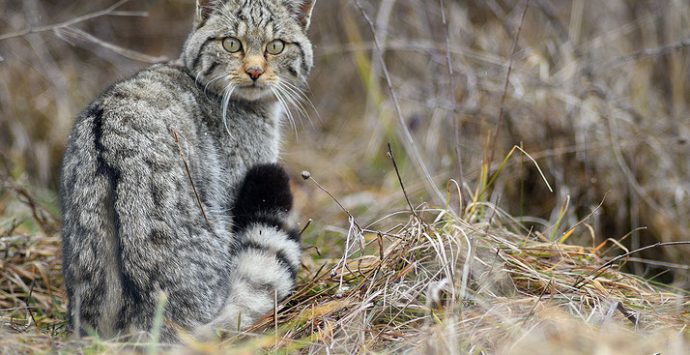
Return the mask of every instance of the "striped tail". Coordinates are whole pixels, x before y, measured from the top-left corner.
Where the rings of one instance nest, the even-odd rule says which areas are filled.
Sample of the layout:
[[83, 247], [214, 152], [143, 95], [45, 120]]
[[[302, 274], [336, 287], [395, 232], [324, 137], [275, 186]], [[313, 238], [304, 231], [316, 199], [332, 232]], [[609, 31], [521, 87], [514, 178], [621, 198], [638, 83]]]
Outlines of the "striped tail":
[[232, 272], [230, 295], [222, 312], [213, 322], [203, 327], [199, 335], [206, 336], [220, 329], [233, 331], [249, 326], [273, 309], [276, 299], [280, 301], [289, 295], [294, 288], [296, 275], [300, 262], [301, 251], [298, 231], [288, 226], [288, 218], [292, 205], [292, 196], [289, 186], [289, 177], [283, 168], [276, 164], [254, 166], [247, 174], [239, 190], [233, 211], [234, 222], [233, 231], [238, 241], [239, 247], [234, 251], [231, 263]]

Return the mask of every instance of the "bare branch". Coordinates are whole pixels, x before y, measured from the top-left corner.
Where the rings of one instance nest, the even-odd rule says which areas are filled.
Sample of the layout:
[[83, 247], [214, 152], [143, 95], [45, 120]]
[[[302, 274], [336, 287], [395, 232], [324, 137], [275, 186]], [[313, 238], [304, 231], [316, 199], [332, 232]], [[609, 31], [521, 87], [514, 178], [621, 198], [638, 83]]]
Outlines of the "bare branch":
[[110, 50], [122, 56], [132, 60], [153, 64], [165, 62], [169, 60], [167, 57], [163, 56], [155, 57], [130, 49], [125, 48], [100, 39], [80, 29], [68, 27], [54, 29], [56, 36], [71, 44], [78, 44], [75, 42], [87, 42], [95, 44]]
[[[682, 245], [690, 245], [690, 241], [679, 241], [677, 242], [658, 242], [651, 245], [634, 250], [618, 256], [610, 260], [599, 267], [592, 272], [588, 275], [584, 276], [579, 276], [572, 288], [581, 288], [598, 277], [605, 272], [607, 268], [611, 266], [616, 262], [633, 254], [647, 250], [659, 247], [675, 246]], [[591, 279], [587, 277], [590, 275], [593, 275]]]
[[[453, 63], [451, 55], [450, 26], [447, 19], [444, 0], [440, 0], [440, 4], [442, 23], [444, 28], [445, 46], [445, 55], [449, 81], [448, 100], [452, 103], [456, 103], [456, 84], [454, 74]], [[457, 117], [451, 115], [453, 134], [454, 132], [454, 140], [456, 160], [456, 169], [459, 176], [460, 183], [464, 184], [464, 173], [462, 165], [461, 133], [461, 126]]]
[[384, 58], [382, 48], [378, 39], [375, 26], [371, 19], [361, 5], [360, 0], [354, 0], [354, 4], [360, 12], [371, 30], [378, 56], [381, 64], [381, 68], [385, 78], [394, 106], [400, 125], [404, 140], [403, 146], [407, 152], [413, 159], [426, 180], [427, 186], [433, 193], [432, 197], [439, 202], [444, 202], [444, 196], [436, 185], [427, 168], [419, 151], [412, 135], [408, 128], [402, 113], [398, 96], [393, 86], [391, 76]]
[[62, 22], [50, 25], [46, 25], [37, 27], [30, 27], [23, 30], [0, 35], [0, 41], [13, 38], [22, 37], [31, 34], [56, 30], [68, 27], [103, 16], [142, 16], [143, 12], [133, 12], [115, 11], [132, 0], [121, 0], [105, 9], [90, 13]]
[[615, 59], [604, 66], [606, 69], [642, 59], [652, 57], [664, 56], [678, 50], [690, 48], [690, 37], [682, 40], [662, 46], [657, 48], [645, 49]]
[[500, 130], [503, 124], [503, 117], [505, 113], [505, 102], [507, 97], [507, 93], [514, 62], [514, 57], [516, 53], [520, 36], [524, 22], [525, 17], [531, 0], [525, 0], [525, 4], [521, 16], [520, 23], [515, 35], [509, 60], [509, 63], [504, 83], [503, 92], [501, 98], [498, 119], [496, 127], [489, 143], [488, 150], [489, 157], [486, 162], [487, 166], [490, 167], [493, 161], [497, 141]]
[[419, 218], [410, 200], [404, 185], [402, 179], [398, 166], [392, 151], [391, 144], [389, 143], [387, 144], [388, 150], [387, 155], [389, 159], [391, 159], [394, 168], [400, 185], [404, 196], [412, 214], [417, 218]]
[[[0, 41], [7, 39], [22, 37], [26, 35], [51, 31], [59, 38], [67, 42], [72, 45], [78, 45], [82, 42], [92, 43], [112, 51], [126, 58], [133, 60], [151, 64], [165, 62], [169, 60], [166, 56], [155, 57], [130, 49], [125, 48], [103, 40], [96, 37], [80, 29], [73, 27], [75, 25], [90, 20], [105, 16], [136, 17], [144, 17], [148, 16], [148, 12], [142, 11], [118, 11], [118, 9], [131, 0], [121, 0], [106, 9], [86, 14], [57, 24], [29, 28], [21, 31], [0, 35]], [[0, 62], [5, 61], [0, 55]]]
[[344, 206], [337, 198], [321, 185], [312, 177], [311, 173], [307, 171], [303, 171], [301, 175], [304, 180], [309, 180], [313, 182], [317, 187], [328, 195], [341, 209], [343, 211], [347, 214], [352, 223], [357, 227], [359, 231], [363, 230], [359, 224], [357, 223], [355, 218], [350, 211], [346, 208]]
[[204, 219], [206, 223], [209, 227], [213, 227], [212, 226], [208, 218], [199, 194], [197, 190], [190, 172], [189, 166], [186, 159], [182, 145], [180, 144], [180, 140], [178, 134], [174, 129], [170, 129], [169, 131], [174, 140], [178, 146], [179, 154], [184, 166], [186, 174], [188, 178], [194, 194], [197, 204]]

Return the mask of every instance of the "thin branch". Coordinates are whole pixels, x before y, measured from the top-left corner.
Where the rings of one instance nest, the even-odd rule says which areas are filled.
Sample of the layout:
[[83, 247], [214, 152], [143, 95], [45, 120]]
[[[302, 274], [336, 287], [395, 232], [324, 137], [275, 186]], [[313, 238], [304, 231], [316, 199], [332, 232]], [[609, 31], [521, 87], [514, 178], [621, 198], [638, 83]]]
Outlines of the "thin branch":
[[191, 175], [189, 167], [179, 140], [179, 137], [177, 133], [174, 129], [170, 129], [170, 132], [176, 143], [178, 147], [179, 153], [185, 169], [188, 178], [190, 183], [197, 202], [199, 208], [205, 221], [209, 227], [212, 227], [210, 222], [205, 212], [202, 202], [198, 193]]
[[306, 223], [305, 225], [298, 234], [301, 237], [303, 234], [309, 227], [312, 223], [314, 221], [310, 218]]
[[[445, 55], [447, 70], [448, 70], [449, 86], [448, 98], [450, 103], [455, 104], [456, 86], [455, 76], [451, 54], [450, 33], [450, 26], [447, 20], [444, 0], [440, 0], [440, 3], [442, 22], [444, 28], [445, 46]], [[461, 127], [456, 116], [451, 115], [452, 124], [452, 128], [454, 132], [454, 147], [456, 158], [456, 166], [459, 177], [460, 183], [464, 184], [464, 173], [462, 165], [462, 161], [461, 136], [460, 131]]]
[[72, 26], [76, 24], [94, 19], [100, 17], [113, 15], [116, 16], [141, 16], [142, 12], [129, 12], [115, 11], [132, 0], [121, 0], [105, 9], [87, 14], [62, 22], [54, 24], [28, 28], [23, 30], [5, 34], [0, 36], [0, 41], [13, 38], [22, 37], [30, 34], [51, 31]]
[[31, 306], [30, 304], [32, 297], [35, 284], [35, 266], [34, 266], [32, 275], [32, 279], [27, 299], [23, 300], [25, 304], [27, 312], [29, 313], [30, 317], [33, 322], [34, 326], [38, 329], [38, 325], [35, 318], [34, 314], [31, 310]]
[[404, 196], [412, 214], [417, 218], [419, 218], [411, 202], [404, 186], [400, 172], [394, 156], [392, 152], [391, 144], [389, 143], [387, 144], [388, 150], [387, 155], [391, 160], [397, 176], [400, 185]]
[[637, 327], [639, 320], [635, 315], [634, 313], [625, 308], [621, 302], [617, 302], [617, 310], [623, 314], [632, 324], [633, 326]]
[[624, 258], [636, 253], [655, 248], [660, 247], [672, 246], [685, 245], [690, 245], [690, 241], [680, 241], [676, 242], [658, 242], [654, 244], [644, 247], [630, 251], [624, 254], [618, 256], [610, 260], [599, 267], [589, 274], [595, 275], [591, 279], [587, 279], [587, 276], [580, 276], [573, 286], [575, 288], [581, 288], [585, 285], [599, 277], [605, 270], [616, 262]]
[[151, 64], [161, 63], [170, 60], [164, 56], [155, 57], [133, 50], [122, 47], [100, 39], [82, 30], [71, 27], [62, 27], [56, 29], [54, 31], [58, 37], [71, 44], [75, 42], [87, 42], [92, 43], [112, 51], [126, 58], [133, 60]]
[[360, 12], [362, 16], [367, 23], [371, 31], [376, 49], [387, 86], [389, 90], [405, 141], [403, 145], [408, 152], [412, 157], [423, 174], [428, 186], [434, 194], [433, 198], [440, 202], [444, 202], [444, 196], [438, 188], [432, 178], [423, 160], [412, 135], [408, 128], [402, 113], [399, 99], [393, 86], [392, 79], [383, 55], [383, 51], [376, 33], [375, 25], [364, 9], [361, 5], [360, 0], [354, 0], [354, 4]]
[[317, 187], [328, 195], [341, 209], [341, 210], [345, 212], [352, 221], [353, 224], [361, 231], [363, 230], [360, 225], [356, 222], [355, 218], [348, 209], [344, 207], [337, 198], [321, 185], [312, 177], [310, 172], [304, 170], [301, 174], [303, 180], [309, 180], [313, 182]]
[[667, 55], [677, 50], [688, 48], [690, 48], [690, 38], [685, 39], [656, 48], [645, 49], [614, 59], [603, 67], [606, 69], [649, 57], [655, 57]]
[[118, 17], [148, 17], [149, 13], [146, 11], [113, 11], [108, 14], [108, 16]]
[[[544, 296], [548, 290], [550, 290], [553, 283], [553, 278], [551, 278], [540, 294], [537, 300], [527, 315], [523, 319], [521, 323], [523, 324], [530, 319], [533, 315], [537, 307], [541, 302]], [[499, 250], [497, 248], [497, 254]]]
[[667, 262], [642, 258], [635, 257], [631, 257], [627, 259], [630, 262], [640, 263], [645, 264], [664, 267], [669, 268], [685, 270], [690, 270], [690, 265], [684, 265], [676, 263]]
[[525, 4], [521, 16], [520, 23], [515, 35], [513, 42], [507, 71], [504, 83], [503, 91], [500, 103], [498, 121], [494, 132], [488, 146], [488, 152], [489, 156], [487, 160], [487, 166], [490, 166], [493, 161], [497, 141], [503, 122], [503, 118], [505, 110], [505, 103], [514, 61], [514, 57], [517, 51], [519, 39], [522, 29], [527, 11], [531, 0], [525, 0]]

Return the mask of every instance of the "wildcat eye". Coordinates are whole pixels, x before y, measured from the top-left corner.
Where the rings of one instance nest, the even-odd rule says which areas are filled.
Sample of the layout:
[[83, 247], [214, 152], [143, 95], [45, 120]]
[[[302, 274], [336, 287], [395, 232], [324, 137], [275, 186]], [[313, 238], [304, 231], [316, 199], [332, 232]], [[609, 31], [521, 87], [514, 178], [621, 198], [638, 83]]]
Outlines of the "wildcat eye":
[[224, 39], [223, 38], [222, 44], [223, 48], [227, 51], [231, 53], [235, 53], [241, 50], [242, 48], [241, 42], [237, 39], [232, 37], [228, 37]]
[[266, 50], [269, 54], [275, 55], [279, 54], [284, 50], [285, 44], [282, 40], [274, 40], [267, 45]]

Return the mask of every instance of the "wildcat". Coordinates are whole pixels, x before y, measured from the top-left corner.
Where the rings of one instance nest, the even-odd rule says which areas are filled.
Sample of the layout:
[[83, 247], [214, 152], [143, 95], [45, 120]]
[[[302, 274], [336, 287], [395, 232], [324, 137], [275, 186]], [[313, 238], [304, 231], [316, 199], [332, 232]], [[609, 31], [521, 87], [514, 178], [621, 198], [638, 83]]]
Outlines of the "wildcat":
[[293, 291], [300, 255], [299, 236], [287, 222], [292, 203], [287, 174], [277, 163], [280, 141], [280, 125], [286, 104], [300, 95], [313, 64], [312, 46], [306, 35], [315, 0], [198, 0], [193, 30], [184, 44], [180, 60], [154, 66], [108, 88], [77, 119], [67, 145], [61, 171], [60, 198], [63, 220], [63, 270], [68, 298], [70, 328], [82, 334], [94, 331], [104, 338], [137, 331], [151, 331], [157, 305], [166, 298], [162, 337], [174, 341], [178, 329], [205, 338], [220, 329], [233, 330], [250, 325], [273, 308], [276, 296], [279, 301]]

